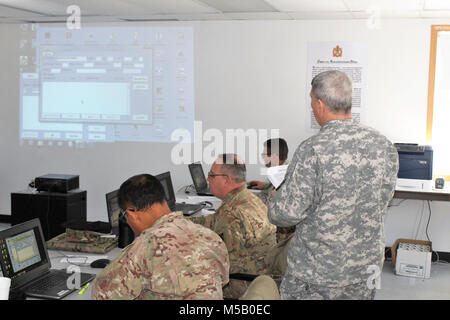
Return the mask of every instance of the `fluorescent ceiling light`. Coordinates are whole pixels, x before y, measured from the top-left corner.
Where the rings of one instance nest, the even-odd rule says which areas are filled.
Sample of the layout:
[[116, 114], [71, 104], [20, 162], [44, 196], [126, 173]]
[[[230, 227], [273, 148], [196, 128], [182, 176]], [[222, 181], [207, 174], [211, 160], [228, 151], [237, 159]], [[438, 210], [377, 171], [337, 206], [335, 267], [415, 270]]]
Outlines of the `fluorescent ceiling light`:
[[271, 6], [269, 1], [259, 0], [197, 0], [198, 2], [203, 3], [222, 12], [226, 13], [235, 12], [246, 12], [244, 13], [253, 12], [276, 12], [275, 8]]
[[56, 1], [42, 0], [37, 1], [35, 0], [0, 0], [0, 4], [8, 7], [13, 8], [19, 9], [36, 13], [40, 13], [50, 15], [62, 15], [66, 14], [67, 6], [61, 4]]
[[424, 9], [425, 10], [450, 10], [450, 1], [446, 0], [425, 0]]
[[423, 0], [344, 0], [348, 7], [349, 11], [364, 11], [376, 9], [382, 12], [385, 11], [408, 11], [421, 10], [423, 7]]
[[300, 12], [323, 11], [329, 12], [332, 11], [347, 11], [348, 9], [342, 1], [338, 0], [301, 0], [265, 0], [267, 2], [280, 11], [285, 12]]

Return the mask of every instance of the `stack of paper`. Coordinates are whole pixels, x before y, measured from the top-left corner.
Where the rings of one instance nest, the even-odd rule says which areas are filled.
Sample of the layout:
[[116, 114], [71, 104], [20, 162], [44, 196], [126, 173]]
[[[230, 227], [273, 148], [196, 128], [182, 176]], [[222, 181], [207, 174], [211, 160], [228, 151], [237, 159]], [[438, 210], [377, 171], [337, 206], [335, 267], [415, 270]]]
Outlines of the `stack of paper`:
[[279, 166], [275, 166], [267, 168], [261, 168], [261, 170], [260, 174], [262, 175], [266, 175], [267, 176], [269, 180], [275, 188], [278, 188], [284, 180], [288, 165], [283, 165]]

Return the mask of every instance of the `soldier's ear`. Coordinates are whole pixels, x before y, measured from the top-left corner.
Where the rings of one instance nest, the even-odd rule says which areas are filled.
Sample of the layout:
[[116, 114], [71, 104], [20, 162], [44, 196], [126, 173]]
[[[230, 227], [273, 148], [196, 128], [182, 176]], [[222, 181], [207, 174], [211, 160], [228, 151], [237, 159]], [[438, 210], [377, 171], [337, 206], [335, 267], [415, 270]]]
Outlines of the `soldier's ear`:
[[128, 207], [126, 211], [129, 218], [133, 219], [134, 220], [135, 220], [137, 216], [137, 211], [138, 211], [135, 207], [129, 206], [131, 207]]
[[321, 99], [317, 99], [318, 103], [319, 111], [323, 113], [324, 109], [325, 111], [326, 109], [327, 108], [325, 104]]

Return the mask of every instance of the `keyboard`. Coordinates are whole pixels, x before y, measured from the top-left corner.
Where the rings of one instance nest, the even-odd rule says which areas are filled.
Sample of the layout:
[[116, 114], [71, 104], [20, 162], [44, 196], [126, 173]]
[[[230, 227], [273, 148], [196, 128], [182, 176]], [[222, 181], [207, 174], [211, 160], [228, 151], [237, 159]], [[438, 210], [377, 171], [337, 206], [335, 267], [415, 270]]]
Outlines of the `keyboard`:
[[181, 203], [177, 203], [173, 206], [172, 211], [182, 211], [185, 216], [188, 215], [190, 215], [196, 212], [196, 211], [200, 211], [204, 206], [204, 204], [195, 204]]
[[66, 282], [68, 278], [67, 275], [60, 273], [51, 273], [40, 279], [32, 283], [27, 289], [28, 292], [32, 292], [39, 293], [43, 291], [57, 287], [65, 289], [67, 289], [67, 285]]

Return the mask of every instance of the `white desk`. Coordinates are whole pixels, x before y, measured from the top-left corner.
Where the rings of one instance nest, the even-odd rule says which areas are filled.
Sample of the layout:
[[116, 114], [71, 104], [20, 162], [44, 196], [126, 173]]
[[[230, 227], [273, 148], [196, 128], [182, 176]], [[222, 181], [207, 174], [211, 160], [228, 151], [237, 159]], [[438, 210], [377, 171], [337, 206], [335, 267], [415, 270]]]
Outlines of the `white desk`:
[[[205, 201], [212, 203], [214, 209], [218, 209], [222, 203], [221, 199], [218, 198], [214, 196], [198, 196], [195, 192], [195, 190], [188, 193], [184, 192], [187, 188], [187, 186], [180, 188], [176, 193], [176, 201], [179, 202], [183, 202], [193, 204]], [[204, 210], [200, 213], [195, 214], [192, 216], [196, 216], [204, 214], [210, 214], [215, 212], [209, 212], [206, 210]], [[259, 193], [262, 191], [260, 190], [256, 190], [248, 189], [253, 193]]]
[[[176, 203], [182, 203], [184, 202], [190, 204], [194, 204], [205, 201], [209, 202], [213, 205], [211, 209], [217, 210], [220, 206], [222, 202], [220, 199], [214, 196], [199, 196], [193, 191], [185, 193], [186, 187], [183, 187], [176, 192]], [[197, 216], [213, 214], [215, 211], [210, 210], [204, 209], [199, 212], [192, 215], [193, 217]]]
[[450, 201], [450, 184], [447, 180], [444, 189], [434, 189], [434, 181], [428, 180], [398, 179], [395, 190], [394, 198], [408, 199], [421, 200]]
[[[81, 256], [79, 257], [88, 256], [93, 258], [97, 256], [102, 259], [105, 255], [108, 259], [112, 260], [121, 252], [121, 248], [116, 247], [110, 251], [104, 254], [98, 254], [78, 252], [67, 251], [57, 250], [48, 250], [49, 257], [51, 262], [52, 269], [65, 269], [69, 268], [70, 264], [66, 262], [62, 262], [65, 256]], [[81, 289], [75, 291], [62, 299], [65, 300], [91, 300], [92, 285], [95, 279], [90, 282], [90, 284], [84, 291], [81, 296], [79, 293]], [[80, 268], [80, 272], [82, 272], [94, 274], [98, 274], [103, 269], [99, 268], [92, 268], [88, 265], [76, 265]], [[26, 300], [41, 300], [35, 298], [27, 297]]]

